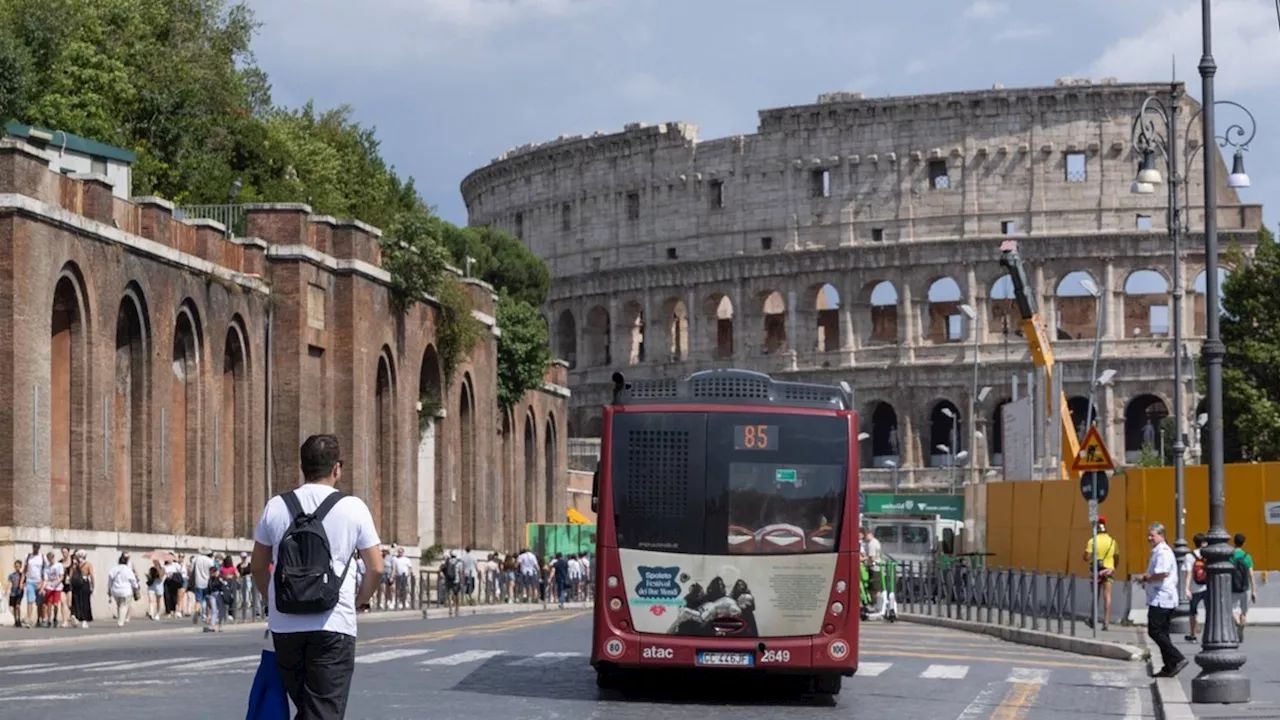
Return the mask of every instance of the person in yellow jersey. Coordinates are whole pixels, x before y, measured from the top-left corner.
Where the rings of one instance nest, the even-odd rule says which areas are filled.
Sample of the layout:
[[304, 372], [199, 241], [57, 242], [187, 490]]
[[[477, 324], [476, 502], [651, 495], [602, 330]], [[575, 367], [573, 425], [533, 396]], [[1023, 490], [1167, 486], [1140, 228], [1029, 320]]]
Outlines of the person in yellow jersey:
[[[1099, 515], [1097, 519], [1097, 549], [1099, 593], [1102, 597], [1102, 611], [1100, 615], [1103, 630], [1108, 629], [1112, 605], [1112, 583], [1118, 560], [1118, 543], [1107, 531], [1105, 516]], [[1087, 543], [1083, 558], [1092, 567], [1095, 552], [1094, 540], [1091, 536]], [[1090, 619], [1086, 624], [1092, 624]]]

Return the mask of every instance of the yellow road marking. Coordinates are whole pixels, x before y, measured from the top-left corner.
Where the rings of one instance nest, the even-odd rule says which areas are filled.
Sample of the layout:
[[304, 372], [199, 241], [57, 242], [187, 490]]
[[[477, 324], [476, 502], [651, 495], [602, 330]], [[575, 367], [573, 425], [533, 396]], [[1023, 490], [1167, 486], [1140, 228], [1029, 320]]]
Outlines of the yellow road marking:
[[1024, 717], [1038, 695], [1042, 686], [1036, 683], [1014, 683], [999, 706], [992, 713], [991, 720], [1017, 720]]
[[549, 617], [542, 615], [531, 615], [497, 623], [480, 624], [456, 628], [445, 629], [424, 633], [371, 639], [363, 642], [362, 645], [384, 645], [390, 647], [453, 639], [462, 636], [474, 636], [494, 634], [568, 621], [586, 614], [585, 612], [563, 615], [557, 614]]
[[1017, 662], [1029, 665], [1066, 668], [1079, 668], [1095, 670], [1102, 666], [1100, 662], [1078, 663], [1061, 661], [1039, 660], [1028, 658], [1004, 658], [993, 656], [984, 656], [913, 652], [907, 651], [860, 651], [859, 654], [876, 657], [904, 657], [979, 662], [991, 662], [1004, 663]]

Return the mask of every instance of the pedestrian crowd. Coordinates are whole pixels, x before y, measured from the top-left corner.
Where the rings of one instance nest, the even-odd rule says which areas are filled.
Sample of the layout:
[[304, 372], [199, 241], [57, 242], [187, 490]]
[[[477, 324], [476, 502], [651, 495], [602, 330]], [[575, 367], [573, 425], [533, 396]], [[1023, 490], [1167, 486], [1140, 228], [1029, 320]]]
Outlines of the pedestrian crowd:
[[485, 560], [478, 560], [469, 547], [460, 551], [456, 549], [446, 554], [439, 566], [440, 588], [440, 604], [446, 605], [451, 616], [456, 614], [462, 605], [505, 603], [556, 603], [562, 608], [566, 602], [584, 602], [592, 593], [592, 564], [589, 553], [556, 553], [546, 556], [540, 561], [532, 550], [525, 548], [518, 552], [490, 553]]

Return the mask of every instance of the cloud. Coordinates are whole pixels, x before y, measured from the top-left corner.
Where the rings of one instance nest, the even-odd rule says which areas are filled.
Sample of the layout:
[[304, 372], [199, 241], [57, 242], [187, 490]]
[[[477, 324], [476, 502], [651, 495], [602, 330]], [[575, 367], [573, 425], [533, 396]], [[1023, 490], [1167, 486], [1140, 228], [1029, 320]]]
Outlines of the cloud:
[[910, 76], [918, 75], [927, 71], [931, 68], [931, 64], [927, 61], [918, 59], [911, 62], [907, 65], [904, 71], [905, 75]]
[[[1201, 4], [1192, 0], [1180, 0], [1175, 8], [1169, 10], [1140, 32], [1126, 36], [1107, 47], [1084, 74], [1095, 78], [1112, 76], [1124, 81], [1153, 81], [1169, 78], [1171, 61], [1176, 55], [1179, 80], [1194, 80], [1201, 51]], [[1277, 35], [1277, 10], [1273, 0], [1236, 0], [1215, 3], [1213, 18], [1213, 51], [1218, 67], [1217, 88], [1226, 93], [1280, 86], [1280, 77], [1273, 71], [1280, 63], [1280, 39]]]
[[995, 0], [975, 0], [964, 12], [964, 17], [971, 19], [990, 19], [998, 17], [1005, 14], [1008, 10], [1008, 4]]
[[999, 41], [1021, 41], [1039, 38], [1048, 34], [1048, 30], [1044, 27], [1025, 25], [1011, 25], [998, 33], [995, 39]]

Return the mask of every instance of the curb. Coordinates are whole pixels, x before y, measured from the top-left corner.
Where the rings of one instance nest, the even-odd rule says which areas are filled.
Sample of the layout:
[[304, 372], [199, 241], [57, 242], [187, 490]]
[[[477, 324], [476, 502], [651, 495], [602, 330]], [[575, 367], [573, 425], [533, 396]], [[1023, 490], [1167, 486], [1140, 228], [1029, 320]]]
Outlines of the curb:
[[1156, 716], [1159, 720], [1195, 720], [1195, 715], [1190, 702], [1178, 678], [1153, 677], [1156, 671], [1153, 658], [1149, 657], [1146, 662], [1148, 673], [1152, 676], [1153, 705]]
[[[126, 631], [76, 636], [74, 627], [63, 633], [38, 639], [0, 641], [0, 651], [20, 650], [57, 647], [66, 645], [118, 641], [124, 638], [136, 639], [161, 638], [203, 634], [203, 627], [199, 625], [149, 630]], [[490, 615], [509, 615], [527, 613], [556, 612], [561, 610], [552, 604], [544, 608], [539, 604], [507, 604], [483, 605], [463, 608], [460, 617], [468, 617]], [[419, 619], [428, 620], [448, 618], [446, 607], [428, 609], [425, 615], [421, 610], [397, 611], [384, 611], [361, 614], [358, 618], [359, 624]], [[265, 621], [257, 620], [224, 625], [223, 633], [262, 631], [266, 626]], [[567, 603], [563, 611], [588, 609], [590, 605], [583, 603]]]
[[1145, 660], [1150, 655], [1146, 649], [1131, 645], [1061, 635], [1040, 631], [1036, 631], [977, 622], [906, 613], [898, 613], [898, 620], [991, 636], [1008, 642], [1057, 650], [1083, 655], [1124, 661], [1137, 662]]

